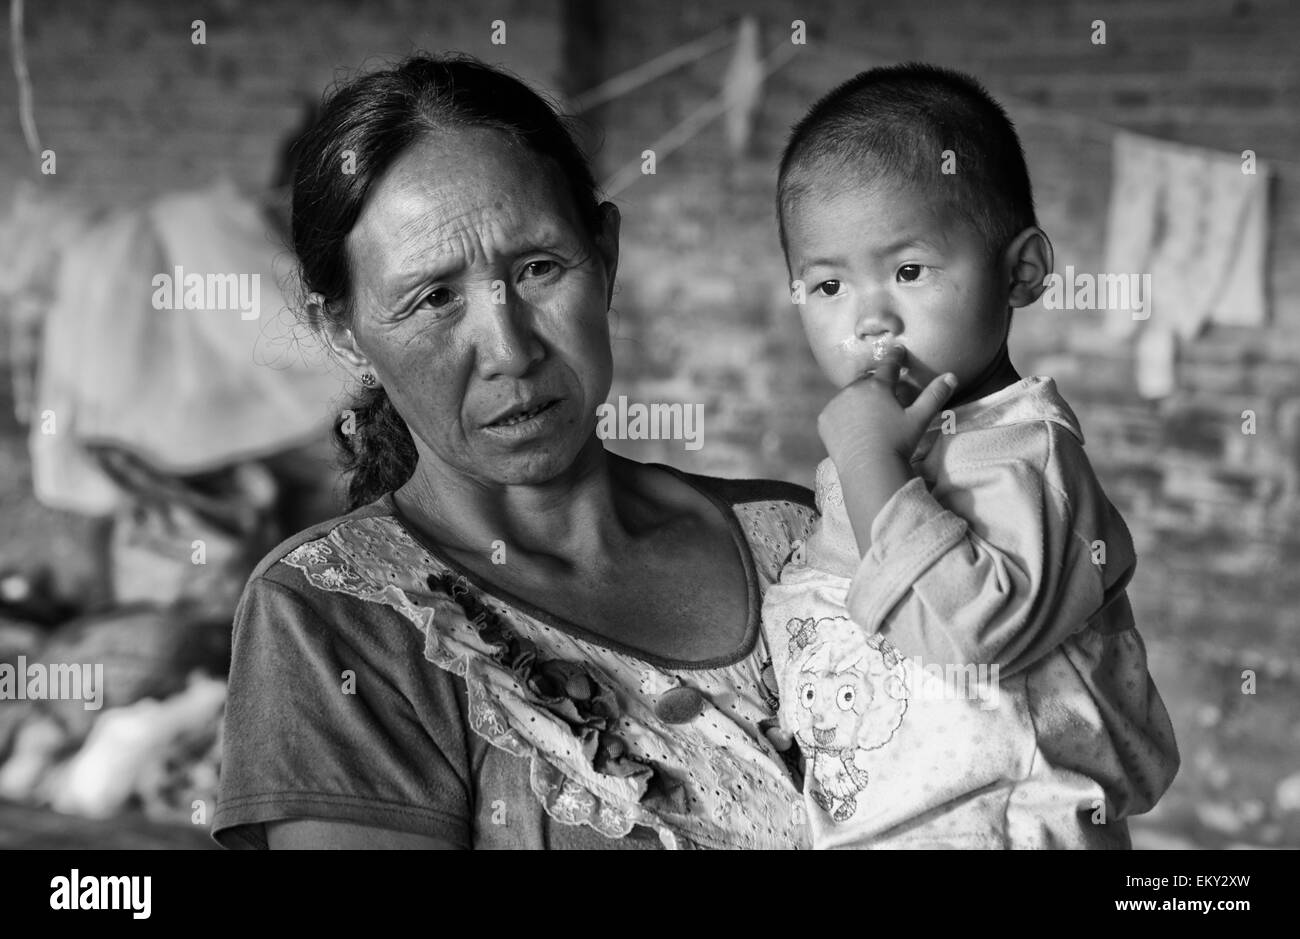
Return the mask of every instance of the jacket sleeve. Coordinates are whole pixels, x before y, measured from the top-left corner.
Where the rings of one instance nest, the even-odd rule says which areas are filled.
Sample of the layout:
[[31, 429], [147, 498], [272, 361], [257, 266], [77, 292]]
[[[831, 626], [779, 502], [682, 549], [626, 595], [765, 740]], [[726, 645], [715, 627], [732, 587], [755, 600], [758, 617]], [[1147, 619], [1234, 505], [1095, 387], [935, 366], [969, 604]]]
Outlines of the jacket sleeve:
[[848, 593], [849, 614], [870, 633], [883, 632], [905, 654], [940, 664], [998, 664], [1004, 676], [1026, 668], [1083, 627], [1122, 591], [1132, 573], [1133, 555], [1128, 532], [1100, 489], [1078, 442], [1066, 432], [1045, 423], [1017, 427], [1013, 446], [997, 459], [948, 459], [934, 482], [916, 477], [898, 490], [872, 523], [872, 546], [857, 568]]

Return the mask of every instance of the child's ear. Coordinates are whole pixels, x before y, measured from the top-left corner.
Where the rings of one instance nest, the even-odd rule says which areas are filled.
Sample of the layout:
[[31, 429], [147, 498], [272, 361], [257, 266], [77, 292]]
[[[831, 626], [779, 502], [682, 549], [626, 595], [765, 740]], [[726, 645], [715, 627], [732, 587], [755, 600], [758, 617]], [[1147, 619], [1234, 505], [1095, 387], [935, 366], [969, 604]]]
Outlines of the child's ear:
[[1053, 271], [1054, 255], [1051, 243], [1047, 235], [1038, 227], [1032, 225], [1016, 236], [1003, 254], [1002, 264], [1005, 280], [1009, 285], [1008, 304], [1014, 308], [1024, 307], [1034, 302], [1045, 289], [1044, 281]]

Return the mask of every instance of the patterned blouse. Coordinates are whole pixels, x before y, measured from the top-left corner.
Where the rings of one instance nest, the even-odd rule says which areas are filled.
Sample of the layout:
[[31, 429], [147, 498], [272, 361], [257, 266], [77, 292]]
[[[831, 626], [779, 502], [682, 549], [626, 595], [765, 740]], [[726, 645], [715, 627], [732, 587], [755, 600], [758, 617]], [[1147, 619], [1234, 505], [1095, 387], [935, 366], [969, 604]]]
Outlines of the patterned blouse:
[[293, 818], [329, 819], [428, 835], [468, 848], [792, 848], [809, 844], [797, 780], [766, 732], [776, 725], [777, 698], [759, 612], [763, 594], [811, 527], [815, 515], [809, 490], [781, 482], [711, 479], [663, 467], [709, 498], [727, 518], [746, 573], [750, 603], [745, 637], [735, 653], [700, 663], [659, 658], [603, 639], [493, 587], [422, 541], [401, 520], [391, 496], [298, 534], [267, 556], [252, 575], [237, 611], [220, 792], [212, 835], [227, 847], [266, 847], [265, 822]]

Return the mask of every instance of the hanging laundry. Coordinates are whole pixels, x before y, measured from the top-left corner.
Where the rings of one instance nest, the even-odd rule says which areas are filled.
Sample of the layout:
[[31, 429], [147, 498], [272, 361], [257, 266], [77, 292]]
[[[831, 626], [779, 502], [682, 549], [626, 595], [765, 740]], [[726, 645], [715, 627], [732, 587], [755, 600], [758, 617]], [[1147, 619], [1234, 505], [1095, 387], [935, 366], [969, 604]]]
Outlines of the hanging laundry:
[[1174, 391], [1176, 345], [1198, 337], [1208, 324], [1261, 327], [1266, 321], [1265, 289], [1268, 215], [1268, 165], [1257, 161], [1254, 173], [1244, 173], [1242, 157], [1119, 131], [1113, 145], [1113, 179], [1109, 209], [1105, 272], [1109, 274], [1151, 274], [1152, 294], [1146, 319], [1135, 318], [1132, 310], [1112, 310], [1107, 317], [1108, 332], [1121, 339], [1140, 329], [1146, 334], [1137, 343], [1139, 391], [1146, 398], [1162, 397]]
[[[46, 505], [91, 514], [109, 514], [119, 502], [118, 491], [85, 450], [90, 445], [120, 447], [165, 473], [197, 474], [298, 446], [324, 433], [343, 385], [322, 349], [298, 325], [280, 288], [292, 274], [291, 254], [276, 243], [259, 205], [223, 181], [204, 191], [165, 195], [142, 209], [121, 210], [90, 228], [64, 252], [57, 279], [57, 296], [45, 323], [41, 370], [30, 439], [36, 495]], [[53, 415], [55, 433], [39, 418]]]
[[[154, 410], [160, 404], [136, 397], [145, 357], [135, 346], [150, 339], [147, 331], [149, 294], [145, 272], [164, 264], [161, 251], [144, 218], [137, 213], [119, 211], [79, 232], [63, 251], [54, 282], [54, 298], [44, 317], [35, 396], [30, 415], [29, 445], [35, 497], [47, 506], [88, 515], [108, 515], [122, 502], [123, 494], [85, 448], [85, 412], [98, 393], [122, 406]], [[115, 315], [114, 328], [106, 328], [110, 313]]]
[[15, 415], [22, 425], [30, 421], [39, 369], [41, 328], [54, 294], [54, 285], [61, 252], [80, 236], [97, 214], [79, 200], [64, 196], [54, 196], [26, 179], [18, 179], [10, 212], [0, 222], [0, 312], [3, 316]]

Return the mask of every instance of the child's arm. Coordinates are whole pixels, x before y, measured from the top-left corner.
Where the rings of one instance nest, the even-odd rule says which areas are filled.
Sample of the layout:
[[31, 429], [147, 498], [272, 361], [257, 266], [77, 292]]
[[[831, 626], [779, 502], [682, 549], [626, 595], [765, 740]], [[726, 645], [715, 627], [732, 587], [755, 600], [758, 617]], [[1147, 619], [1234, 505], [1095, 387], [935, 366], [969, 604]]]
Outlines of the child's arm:
[[885, 351], [875, 371], [841, 390], [825, 407], [818, 418], [818, 431], [839, 474], [846, 508], [861, 556], [866, 555], [871, 545], [873, 521], [897, 491], [914, 477], [909, 460], [929, 423], [937, 415], [957, 385], [954, 376], [946, 373], [933, 381], [907, 409], [896, 400], [895, 393], [904, 353], [896, 347]]
[[870, 632], [884, 632], [901, 651], [940, 664], [999, 664], [1005, 677], [1032, 664], [1086, 625], [1111, 599], [1120, 602], [1134, 563], [1130, 537], [1097, 488], [1072, 487], [1068, 498], [1046, 470], [1054, 447], [1073, 442], [1068, 433], [1045, 424], [1019, 426], [1011, 431], [1026, 451], [1020, 458], [955, 463], [931, 489], [919, 478], [901, 488], [873, 521], [874, 540], [854, 576], [846, 601], [852, 619]]
[[[1061, 458], [1052, 447], [1075, 445], [1074, 439], [1043, 424], [1006, 430], [1015, 435], [1014, 452], [990, 453], [951, 465], [931, 489], [912, 473], [900, 454], [913, 445], [907, 411], [893, 401], [889, 371], [874, 380], [856, 383], [836, 398], [843, 408], [828, 407], [819, 426], [839, 473], [845, 505], [863, 556], [847, 597], [851, 617], [871, 633], [884, 632], [903, 653], [939, 664], [998, 664], [1006, 675], [1028, 666], [1077, 631], [1108, 601], [1120, 596], [1134, 565], [1128, 533], [1095, 482], [1080, 449]], [[1104, 564], [1094, 563], [1093, 542], [1110, 533]], [[1058, 463], [1076, 467], [1067, 482], [1054, 474]]]

